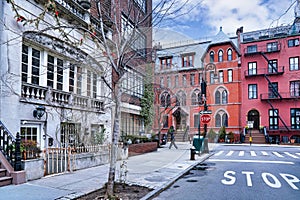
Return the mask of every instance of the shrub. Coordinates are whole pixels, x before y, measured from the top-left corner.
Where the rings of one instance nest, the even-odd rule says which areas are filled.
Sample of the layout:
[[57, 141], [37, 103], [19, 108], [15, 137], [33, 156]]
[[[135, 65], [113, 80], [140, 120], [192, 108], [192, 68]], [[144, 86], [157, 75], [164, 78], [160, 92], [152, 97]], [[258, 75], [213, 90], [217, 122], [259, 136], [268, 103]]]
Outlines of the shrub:
[[208, 139], [213, 140], [214, 140], [216, 136], [216, 132], [212, 129], [210, 129], [210, 131], [208, 133]]
[[220, 139], [224, 140], [226, 135], [226, 130], [225, 126], [222, 126], [219, 131], [219, 139]]

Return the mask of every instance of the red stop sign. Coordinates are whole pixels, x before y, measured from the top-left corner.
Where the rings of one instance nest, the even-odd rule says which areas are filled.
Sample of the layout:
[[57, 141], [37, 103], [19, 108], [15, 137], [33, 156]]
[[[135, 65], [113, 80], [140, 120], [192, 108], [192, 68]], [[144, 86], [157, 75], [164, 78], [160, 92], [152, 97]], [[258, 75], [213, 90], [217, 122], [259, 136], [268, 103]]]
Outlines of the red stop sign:
[[211, 119], [210, 115], [206, 114], [201, 115], [201, 119], [200, 117], [201, 122], [205, 124], [209, 123]]

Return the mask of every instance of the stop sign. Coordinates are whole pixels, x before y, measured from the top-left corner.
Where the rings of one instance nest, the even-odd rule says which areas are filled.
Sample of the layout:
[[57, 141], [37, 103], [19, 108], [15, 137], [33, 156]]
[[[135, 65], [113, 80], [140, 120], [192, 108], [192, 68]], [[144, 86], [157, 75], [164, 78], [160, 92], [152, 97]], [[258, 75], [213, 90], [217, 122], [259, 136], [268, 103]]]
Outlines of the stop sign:
[[206, 124], [210, 122], [211, 118], [210, 115], [206, 114], [202, 114], [204, 115], [201, 115], [200, 119], [202, 123]]

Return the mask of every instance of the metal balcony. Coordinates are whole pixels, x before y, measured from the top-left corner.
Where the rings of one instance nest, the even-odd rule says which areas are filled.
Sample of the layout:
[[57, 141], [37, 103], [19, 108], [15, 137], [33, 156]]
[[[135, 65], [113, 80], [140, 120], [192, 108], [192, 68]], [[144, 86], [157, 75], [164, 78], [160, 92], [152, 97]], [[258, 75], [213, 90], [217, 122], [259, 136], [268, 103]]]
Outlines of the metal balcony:
[[300, 97], [300, 95], [296, 95], [289, 92], [279, 92], [277, 93], [281, 95], [277, 95], [273, 93], [262, 93], [260, 94], [260, 98], [262, 101], [271, 100], [279, 100], [286, 99], [284, 100], [295, 99], [299, 99]]
[[245, 77], [257, 76], [268, 75], [282, 75], [284, 72], [284, 66], [280, 66], [276, 69], [266, 68], [261, 68], [254, 70], [245, 70], [244, 73]]

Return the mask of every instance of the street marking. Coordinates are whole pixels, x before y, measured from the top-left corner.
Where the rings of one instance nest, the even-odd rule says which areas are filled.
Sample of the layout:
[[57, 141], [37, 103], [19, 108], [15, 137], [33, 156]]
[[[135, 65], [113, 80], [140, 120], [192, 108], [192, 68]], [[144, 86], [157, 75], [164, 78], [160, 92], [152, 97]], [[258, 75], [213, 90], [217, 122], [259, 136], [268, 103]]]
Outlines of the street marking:
[[[271, 188], [281, 188], [282, 186], [280, 179], [277, 178], [274, 174], [267, 172], [261, 172], [261, 177], [264, 183]], [[237, 173], [234, 171], [229, 170], [231, 171], [225, 171], [223, 175], [225, 179], [221, 179], [221, 183], [228, 186], [233, 185], [235, 184], [238, 177], [240, 178], [240, 176], [236, 177]], [[295, 190], [299, 190], [299, 188], [295, 184], [300, 182], [299, 178], [291, 174], [287, 174], [279, 173], [279, 174], [287, 183], [291, 188]], [[253, 186], [252, 178], [253, 179], [258, 177], [251, 176], [255, 174], [255, 173], [251, 171], [242, 171], [241, 174], [245, 175], [246, 180], [246, 184], [249, 188]]]
[[217, 156], [221, 155], [224, 151], [219, 151], [219, 152], [214, 155]]
[[296, 153], [296, 154], [300, 156], [300, 153]]
[[250, 151], [251, 156], [257, 156], [255, 152], [254, 151]]
[[284, 152], [285, 154], [294, 158], [298, 159], [299, 157], [292, 154], [288, 152]]
[[272, 153], [278, 157], [283, 158], [285, 156], [283, 156], [277, 152], [274, 152]]
[[268, 156], [268, 153], [265, 151], [261, 151], [261, 152], [263, 156]]
[[226, 156], [230, 156], [235, 152], [233, 151], [228, 151], [230, 152], [226, 154]]
[[240, 151], [238, 156], [244, 156], [245, 151], [244, 153], [244, 151]]
[[292, 165], [296, 164], [294, 162], [280, 161], [275, 161], [259, 160], [234, 160], [218, 159], [209, 159], [210, 161], [215, 162], [230, 162], [245, 163], [259, 163], [274, 164], [287, 164]]

